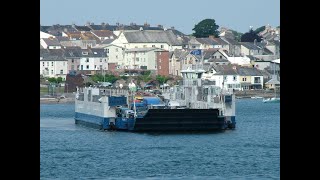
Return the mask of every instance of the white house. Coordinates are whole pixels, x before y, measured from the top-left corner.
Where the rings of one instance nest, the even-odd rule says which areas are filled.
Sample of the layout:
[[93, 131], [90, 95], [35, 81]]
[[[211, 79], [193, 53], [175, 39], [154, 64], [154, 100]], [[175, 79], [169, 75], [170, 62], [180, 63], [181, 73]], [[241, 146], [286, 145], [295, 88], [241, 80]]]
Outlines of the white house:
[[222, 88], [231, 89], [239, 90], [241, 89], [240, 82], [240, 78], [236, 71], [233, 72], [231, 71], [229, 72], [218, 72], [213, 75], [212, 76], [210, 79], [211, 81], [215, 81], [216, 82], [215, 84], [220, 87]]
[[108, 44], [110, 45], [102, 45], [98, 47], [104, 50], [106, 54], [108, 63], [117, 63], [118, 69], [123, 69], [124, 65], [125, 65], [124, 58], [124, 54], [125, 48], [112, 44]]
[[108, 64], [105, 52], [104, 53], [104, 49], [97, 49], [91, 48], [93, 49], [82, 49], [81, 57], [79, 66], [80, 66], [79, 70], [108, 70]]
[[91, 33], [95, 36], [101, 40], [99, 41], [103, 41], [107, 39], [116, 39], [116, 38], [115, 34], [111, 31], [107, 30], [91, 30]]
[[162, 49], [149, 47], [150, 48], [137, 48], [129, 49], [125, 50], [124, 57], [124, 68], [127, 69], [142, 69], [153, 70], [157, 70], [157, 59], [156, 54], [157, 50], [159, 50], [163, 51]]
[[49, 56], [41, 57], [40, 55], [40, 75], [42, 75], [45, 77], [56, 77], [54, 78], [60, 77], [64, 80], [66, 79], [67, 71], [67, 67], [68, 67], [66, 59], [60, 56]]
[[139, 30], [135, 31], [123, 31], [119, 34], [118, 38], [114, 40], [111, 44], [117, 45], [126, 48], [124, 49], [139, 48], [160, 48], [168, 51], [172, 51], [175, 49], [182, 49], [182, 41], [178, 39], [176, 35], [171, 31], [173, 30]]

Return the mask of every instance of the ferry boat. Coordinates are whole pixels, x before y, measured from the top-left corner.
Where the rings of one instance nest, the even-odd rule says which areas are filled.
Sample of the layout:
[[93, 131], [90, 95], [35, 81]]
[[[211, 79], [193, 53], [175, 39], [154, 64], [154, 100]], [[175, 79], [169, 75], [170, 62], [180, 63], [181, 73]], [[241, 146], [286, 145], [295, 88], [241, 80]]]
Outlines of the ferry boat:
[[234, 129], [236, 124], [235, 117], [235, 96], [232, 91], [224, 90], [217, 86], [210, 84], [206, 84], [201, 78], [202, 73], [206, 71], [202, 69], [189, 67], [188, 69], [181, 71], [183, 78], [182, 84], [174, 86], [167, 90], [163, 90], [162, 96], [142, 97], [139, 95], [140, 102], [136, 102], [136, 88], [133, 82], [129, 84], [129, 89], [92, 87], [77, 88], [75, 104], [75, 123], [104, 130], [121, 130], [137, 132], [144, 131], [208, 131]]

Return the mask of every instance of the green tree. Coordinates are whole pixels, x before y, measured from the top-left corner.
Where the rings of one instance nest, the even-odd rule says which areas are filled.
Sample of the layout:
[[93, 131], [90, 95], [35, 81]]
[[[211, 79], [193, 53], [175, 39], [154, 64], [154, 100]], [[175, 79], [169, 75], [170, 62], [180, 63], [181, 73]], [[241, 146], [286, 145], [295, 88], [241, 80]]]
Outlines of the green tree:
[[220, 27], [217, 25], [216, 24], [214, 19], [205, 19], [203, 20], [197, 24], [195, 26], [192, 30], [196, 32], [192, 34], [198, 38], [209, 37], [211, 35], [215, 35], [213, 36], [218, 37], [219, 35], [218, 28]]
[[258, 28], [254, 31], [257, 35], [258, 34], [263, 31], [265, 30], [265, 26], [262, 26]]
[[119, 78], [112, 74], [111, 75], [107, 74], [105, 76], [106, 83], [107, 82], [113, 83], [119, 79]]
[[231, 31], [235, 37], [235, 40], [240, 41], [241, 41], [241, 37], [243, 34], [243, 33], [235, 31], [236, 30], [231, 30]]
[[52, 77], [49, 77], [47, 80], [51, 83], [57, 83], [57, 82], [56, 78]]
[[249, 32], [246, 33], [241, 36], [241, 42], [254, 42], [255, 38], [256, 39], [258, 43], [259, 42], [262, 40], [260, 36], [256, 35], [258, 34], [256, 33], [251, 29], [250, 28]]
[[169, 77], [158, 75], [157, 74], [156, 79], [160, 84], [162, 84], [168, 81], [169, 79]]
[[56, 80], [57, 83], [61, 83], [63, 81], [62, 77], [58, 77]]
[[97, 81], [102, 82], [104, 81], [103, 75], [99, 74], [94, 74], [96, 75], [92, 75], [91, 78], [94, 82], [99, 82]]

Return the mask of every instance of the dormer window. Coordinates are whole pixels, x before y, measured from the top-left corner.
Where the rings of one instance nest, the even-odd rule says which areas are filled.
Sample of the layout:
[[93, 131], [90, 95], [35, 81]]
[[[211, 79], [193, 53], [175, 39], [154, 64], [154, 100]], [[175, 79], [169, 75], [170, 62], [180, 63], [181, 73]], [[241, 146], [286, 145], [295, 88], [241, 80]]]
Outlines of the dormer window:
[[82, 55], [88, 55], [88, 52], [82, 52]]

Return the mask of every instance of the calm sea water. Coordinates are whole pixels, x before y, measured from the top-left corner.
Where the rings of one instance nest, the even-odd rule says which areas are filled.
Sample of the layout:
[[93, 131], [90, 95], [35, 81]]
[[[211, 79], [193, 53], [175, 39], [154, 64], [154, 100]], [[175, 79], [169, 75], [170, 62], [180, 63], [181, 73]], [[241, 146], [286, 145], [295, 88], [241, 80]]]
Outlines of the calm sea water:
[[264, 103], [259, 99], [238, 99], [236, 103], [236, 114], [237, 126], [236, 130], [232, 130], [221, 133], [208, 133], [174, 134], [115, 132], [101, 131], [80, 126], [74, 124], [74, 104], [42, 104], [40, 117], [40, 179], [163, 179], [280, 179], [280, 104]]

